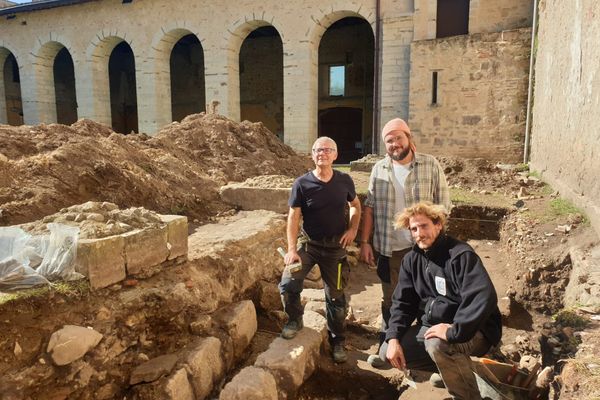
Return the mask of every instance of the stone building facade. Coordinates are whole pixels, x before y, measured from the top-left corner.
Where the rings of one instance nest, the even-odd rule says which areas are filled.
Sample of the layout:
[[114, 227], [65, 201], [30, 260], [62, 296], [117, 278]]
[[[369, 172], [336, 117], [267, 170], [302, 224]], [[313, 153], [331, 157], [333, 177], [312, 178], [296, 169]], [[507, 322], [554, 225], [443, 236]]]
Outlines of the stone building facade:
[[544, 180], [560, 191], [561, 196], [569, 198], [586, 211], [596, 231], [600, 233], [600, 185], [597, 180], [600, 173], [600, 130], [597, 125], [600, 120], [600, 49], [597, 45], [597, 39], [600, 35], [600, 3], [593, 0], [579, 0], [567, 2], [556, 0], [544, 0], [539, 2], [539, 24], [537, 54], [535, 61], [535, 83], [531, 138], [531, 168], [541, 174]]
[[442, 148], [446, 154], [469, 157], [478, 156], [492, 161], [521, 162], [523, 158], [523, 139], [525, 135], [527, 90], [530, 56], [531, 28], [507, 31], [456, 36], [440, 39], [416, 41], [412, 43], [411, 52], [409, 122], [421, 151], [438, 154]]
[[[215, 111], [236, 120], [243, 117], [263, 122], [297, 151], [308, 151], [316, 136], [324, 134], [340, 140], [347, 160], [381, 149], [377, 132], [384, 122], [398, 115], [416, 125], [417, 140], [424, 144], [437, 142], [431, 137], [442, 133], [430, 130], [435, 120], [426, 108], [419, 108], [419, 97], [432, 97], [423, 87], [438, 66], [428, 59], [427, 47], [442, 57], [447, 46], [457, 48], [456, 63], [446, 67], [454, 85], [469, 87], [473, 84], [460, 62], [478, 53], [478, 46], [490, 57], [488, 66], [506, 62], [508, 53], [526, 57], [527, 37], [519, 31], [502, 35], [495, 32], [531, 26], [532, 0], [351, 0], [286, 2], [246, 0], [219, 3], [189, 0], [170, 2], [162, 0], [126, 1], [55, 0], [0, 9], [0, 120], [3, 124], [69, 123], [78, 118], [90, 118], [112, 126], [119, 132], [141, 131], [150, 134], [191, 112]], [[444, 102], [436, 106], [440, 118], [460, 123], [443, 123], [444, 135], [456, 138], [453, 142], [442, 135], [443, 147], [433, 149], [435, 154], [481, 155], [481, 149], [493, 143], [491, 152], [498, 147], [496, 140], [521, 141], [507, 124], [507, 131], [489, 130], [495, 117], [485, 113], [501, 114], [506, 110], [513, 118], [515, 104], [496, 102], [492, 108], [473, 110], [454, 106], [463, 102], [480, 102], [482, 98], [465, 96], [465, 90], [443, 92]], [[524, 108], [522, 82], [515, 82], [505, 90]], [[510, 68], [497, 75], [487, 74], [488, 86], [503, 85]], [[471, 70], [486, 63], [469, 60]], [[521, 62], [512, 69], [522, 79]], [[455, 40], [437, 38], [441, 35], [463, 37]], [[332, 87], [340, 78], [343, 88]], [[472, 124], [478, 118], [486, 123]], [[512, 125], [522, 124], [519, 117]], [[515, 147], [513, 142], [502, 146]]]

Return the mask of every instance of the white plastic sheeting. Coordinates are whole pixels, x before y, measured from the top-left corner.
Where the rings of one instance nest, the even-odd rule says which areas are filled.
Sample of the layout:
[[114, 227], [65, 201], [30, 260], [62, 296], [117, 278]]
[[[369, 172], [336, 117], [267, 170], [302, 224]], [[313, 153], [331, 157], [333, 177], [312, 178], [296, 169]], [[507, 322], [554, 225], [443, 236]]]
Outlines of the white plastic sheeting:
[[55, 280], [76, 280], [84, 277], [75, 271], [75, 263], [79, 228], [51, 222], [48, 226], [49, 234], [32, 236], [20, 228], [15, 226], [5, 227], [0, 227], [0, 290], [5, 291], [26, 288], [50, 283]]

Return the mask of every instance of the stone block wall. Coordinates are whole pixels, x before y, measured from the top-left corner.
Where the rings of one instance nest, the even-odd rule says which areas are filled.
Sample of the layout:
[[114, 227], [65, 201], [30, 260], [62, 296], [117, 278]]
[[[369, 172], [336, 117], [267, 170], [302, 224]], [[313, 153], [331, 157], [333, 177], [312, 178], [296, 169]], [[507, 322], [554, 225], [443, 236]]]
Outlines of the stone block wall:
[[83, 239], [78, 242], [76, 266], [76, 270], [88, 278], [93, 289], [106, 287], [124, 280], [127, 276], [136, 277], [147, 277], [154, 274], [164, 267], [180, 262], [187, 259], [187, 239], [188, 235], [187, 218], [183, 216], [162, 215], [163, 226], [138, 229], [121, 234], [97, 239]]
[[494, 0], [471, 0], [469, 12], [469, 33], [498, 32], [504, 30], [509, 30], [526, 27], [531, 27], [533, 15], [533, 0], [506, 0], [502, 1]]
[[544, 180], [560, 191], [561, 195], [572, 200], [588, 214], [596, 231], [600, 232], [600, 186], [597, 181], [600, 170], [600, 131], [597, 124], [600, 119], [600, 50], [596, 40], [600, 35], [600, 3], [593, 0], [566, 2], [558, 0], [547, 0], [540, 2], [538, 42], [535, 69], [535, 83], [531, 138], [531, 169], [539, 172]]
[[[420, 151], [437, 155], [471, 157], [482, 157], [493, 161], [518, 162], [522, 161], [527, 94], [531, 29], [527, 28], [505, 32], [468, 35], [412, 42], [411, 49], [410, 96], [410, 110], [409, 123]], [[437, 101], [433, 104], [433, 72], [437, 72]]]
[[[214, 4], [210, 1], [181, 0], [176, 3], [158, 0], [145, 0], [125, 3], [108, 1], [87, 2], [29, 12], [18, 12], [13, 19], [0, 18], [0, 59], [8, 52], [15, 56], [21, 72], [21, 95], [25, 124], [50, 123], [57, 121], [53, 94], [52, 67], [53, 55], [65, 47], [73, 59], [79, 118], [89, 118], [102, 123], [111, 124], [111, 112], [108, 85], [108, 59], [115, 46], [124, 40], [132, 47], [136, 68], [136, 85], [139, 131], [151, 134], [172, 121], [169, 60], [173, 46], [184, 36], [192, 34], [198, 38], [204, 51], [205, 97], [207, 103], [218, 103], [217, 112], [235, 120], [240, 120], [240, 47], [249, 33], [262, 26], [273, 25], [283, 40], [283, 125], [285, 142], [299, 151], [308, 151], [317, 134], [318, 114], [318, 48], [324, 32], [335, 22], [346, 17], [364, 18], [375, 31], [375, 2], [368, 0], [344, 0], [324, 3], [318, 0], [292, 2], [244, 0]], [[395, 117], [408, 118], [411, 42], [415, 40], [435, 37], [436, 0], [392, 0], [381, 2], [381, 16], [380, 102], [374, 107], [380, 111], [377, 129], [388, 120]], [[472, 31], [512, 27], [529, 18], [527, 5], [532, 0], [471, 0], [471, 26], [476, 20], [478, 24]], [[0, 100], [11, 89], [0, 87]], [[1, 115], [0, 122], [7, 120]]]

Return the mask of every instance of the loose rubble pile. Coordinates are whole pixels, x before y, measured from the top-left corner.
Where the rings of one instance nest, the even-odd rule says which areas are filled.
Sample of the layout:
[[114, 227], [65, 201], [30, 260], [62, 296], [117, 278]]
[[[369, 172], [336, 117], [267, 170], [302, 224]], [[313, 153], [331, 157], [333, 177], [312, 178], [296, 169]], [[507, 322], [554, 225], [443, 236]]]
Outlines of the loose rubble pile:
[[163, 214], [183, 214], [202, 222], [231, 208], [219, 198], [218, 188], [230, 181], [241, 181], [257, 175], [277, 174], [295, 177], [307, 171], [312, 165], [308, 157], [297, 154], [259, 123], [237, 123], [218, 115], [195, 114], [187, 117], [180, 123], [174, 123], [162, 129], [156, 136], [151, 138], [142, 134], [124, 135], [115, 133], [107, 127], [89, 120], [81, 120], [68, 127], [60, 124], [12, 127], [5, 125], [0, 126], [0, 225], [11, 225], [33, 221], [54, 213], [63, 208], [93, 200], [112, 202], [123, 208], [142, 206]]
[[79, 227], [79, 239], [96, 239], [114, 235], [119, 235], [137, 229], [156, 227], [164, 223], [159, 214], [141, 207], [133, 207], [122, 211], [115, 203], [90, 201], [80, 205], [75, 205], [62, 209], [57, 213], [45, 217], [41, 220], [21, 225], [24, 230], [34, 235], [47, 233], [47, 223], [57, 223]]

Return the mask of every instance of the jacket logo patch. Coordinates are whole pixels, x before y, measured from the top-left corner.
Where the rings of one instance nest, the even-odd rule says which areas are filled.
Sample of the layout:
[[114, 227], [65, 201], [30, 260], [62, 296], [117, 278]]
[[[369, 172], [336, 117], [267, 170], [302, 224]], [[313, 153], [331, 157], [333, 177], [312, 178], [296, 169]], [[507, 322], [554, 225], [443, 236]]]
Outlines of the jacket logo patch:
[[435, 276], [435, 284], [437, 292], [441, 295], [444, 296], [446, 295], [446, 282], [444, 278], [439, 276]]

